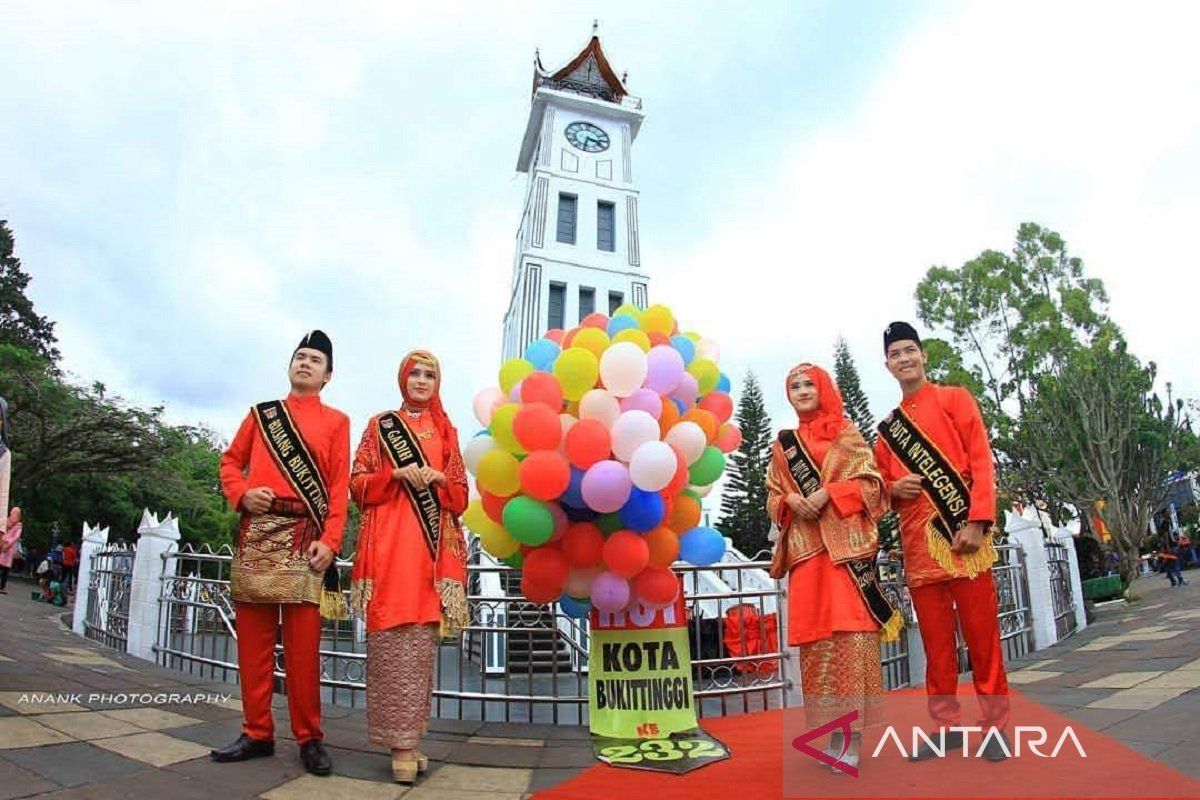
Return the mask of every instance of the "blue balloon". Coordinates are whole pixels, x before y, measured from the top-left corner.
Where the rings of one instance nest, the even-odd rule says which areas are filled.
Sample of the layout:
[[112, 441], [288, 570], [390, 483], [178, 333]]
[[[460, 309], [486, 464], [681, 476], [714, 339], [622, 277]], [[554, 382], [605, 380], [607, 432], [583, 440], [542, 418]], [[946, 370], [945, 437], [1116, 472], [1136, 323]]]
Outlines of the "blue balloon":
[[596, 520], [601, 514], [588, 508], [578, 508], [563, 504], [561, 507], [570, 522], [590, 522]]
[[526, 348], [524, 354], [525, 359], [531, 363], [536, 370], [549, 372], [561, 351], [559, 345], [548, 339], [543, 338], [531, 341]]
[[724, 537], [716, 529], [705, 527], [698, 527], [685, 532], [680, 538], [680, 548], [679, 555], [682, 560], [697, 566], [707, 566], [720, 561], [725, 552], [726, 545]]
[[591, 607], [590, 602], [586, 599], [579, 599], [573, 598], [565, 592], [558, 600], [559, 606], [566, 615], [572, 618], [581, 619], [585, 618], [590, 612]]
[[665, 505], [659, 493], [647, 491], [634, 487], [627, 502], [620, 510], [619, 514], [621, 523], [624, 528], [639, 532], [648, 532], [660, 525], [665, 514]]
[[639, 327], [638, 323], [631, 315], [625, 314], [619, 314], [610, 319], [607, 329], [607, 333], [611, 338], [621, 331], [629, 329], [634, 329]]
[[718, 383], [715, 390], [727, 393], [729, 393], [731, 389], [731, 382], [727, 375], [720, 373]]
[[685, 408], [683, 402], [675, 398], [671, 397], [672, 398], [668, 398], [676, 407], [681, 416], [685, 412]]
[[565, 506], [579, 509], [588, 508], [584, 500], [582, 494], [582, 481], [585, 474], [584, 470], [571, 466], [570, 469], [570, 479], [568, 487], [560, 498], [560, 502]]
[[696, 352], [694, 343], [687, 337], [681, 334], [671, 337], [671, 343], [674, 349], [679, 353], [683, 360], [685, 365], [690, 364], [695, 357]]

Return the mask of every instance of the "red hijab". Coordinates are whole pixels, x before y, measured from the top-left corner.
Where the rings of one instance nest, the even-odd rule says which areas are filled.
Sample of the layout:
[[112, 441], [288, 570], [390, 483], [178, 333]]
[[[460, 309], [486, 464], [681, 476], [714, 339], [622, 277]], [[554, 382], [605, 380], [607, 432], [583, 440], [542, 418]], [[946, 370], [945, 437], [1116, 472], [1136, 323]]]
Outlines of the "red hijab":
[[[457, 441], [457, 432], [451, 423], [440, 399], [441, 369], [437, 359], [430, 351], [414, 350], [405, 356], [400, 367], [398, 377], [399, 387], [407, 407], [413, 409], [424, 409], [428, 411], [442, 441], [444, 462], [448, 464], [449, 456]], [[408, 396], [407, 381], [418, 362], [433, 367], [437, 376], [432, 398], [426, 403], [421, 404], [414, 401]]]
[[785, 381], [785, 393], [795, 375], [804, 374], [815, 384], [818, 397], [818, 406], [815, 410], [798, 414], [800, 423], [814, 440], [823, 443], [831, 443], [849, 422], [845, 415], [843, 400], [837, 387], [827, 372], [821, 368], [806, 362], [798, 365], [790, 370]]

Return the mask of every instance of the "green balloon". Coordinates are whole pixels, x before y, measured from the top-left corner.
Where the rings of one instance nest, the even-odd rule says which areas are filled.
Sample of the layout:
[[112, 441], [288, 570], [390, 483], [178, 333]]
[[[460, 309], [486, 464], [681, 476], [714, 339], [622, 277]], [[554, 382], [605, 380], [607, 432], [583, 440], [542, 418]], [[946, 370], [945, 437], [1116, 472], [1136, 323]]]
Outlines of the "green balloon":
[[520, 569], [523, 565], [524, 557], [524, 553], [519, 550], [506, 558], [501, 559], [501, 562], [510, 567], [516, 569]]
[[715, 482], [720, 476], [723, 471], [725, 464], [724, 456], [718, 448], [709, 445], [689, 469], [689, 480], [693, 485], [706, 486]]
[[611, 535], [622, 528], [619, 512], [603, 513], [594, 522], [605, 535]]
[[515, 497], [505, 504], [502, 516], [503, 525], [517, 542], [530, 546], [537, 546], [545, 543], [551, 538], [554, 528], [554, 519], [547, 505], [524, 495]]

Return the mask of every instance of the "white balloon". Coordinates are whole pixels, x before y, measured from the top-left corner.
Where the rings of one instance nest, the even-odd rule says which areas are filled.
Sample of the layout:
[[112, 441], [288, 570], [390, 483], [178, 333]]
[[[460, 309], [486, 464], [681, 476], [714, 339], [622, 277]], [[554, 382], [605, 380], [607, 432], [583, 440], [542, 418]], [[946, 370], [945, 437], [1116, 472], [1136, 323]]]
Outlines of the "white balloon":
[[668, 444], [678, 448], [683, 455], [686, 463], [690, 466], [702, 455], [707, 444], [707, 439], [702, 428], [694, 422], [688, 421], [683, 421], [672, 427], [668, 432], [664, 440]]
[[594, 389], [589, 391], [581, 398], [579, 406], [579, 419], [595, 419], [601, 422], [607, 429], [611, 429], [621, 414], [618, 400], [608, 391], [604, 389]]
[[476, 474], [479, 462], [485, 454], [496, 447], [494, 438], [487, 434], [481, 434], [469, 440], [463, 451], [463, 459], [468, 469], [472, 474]]
[[714, 340], [703, 338], [696, 342], [696, 357], [713, 361], [714, 363], [718, 363], [720, 359], [720, 347]]
[[667, 487], [673, 478], [678, 466], [674, 450], [667, 442], [657, 441], [647, 441], [637, 448], [630, 460], [630, 475], [635, 486], [645, 491], [657, 492]]
[[611, 427], [612, 451], [618, 460], [629, 463], [636, 450], [643, 444], [658, 440], [660, 433], [658, 422], [647, 412], [640, 410], [631, 410], [622, 414]]
[[490, 425], [492, 414], [497, 407], [505, 402], [505, 395], [499, 387], [490, 387], [480, 391], [475, 397], [473, 403], [473, 410], [476, 417], [482, 426], [486, 427]]
[[703, 498], [707, 497], [711, 492], [716, 483], [715, 483], [704, 486], [690, 486], [689, 488], [700, 497]]
[[640, 388], [647, 375], [647, 362], [645, 353], [633, 342], [618, 342], [605, 350], [600, 360], [599, 370], [601, 378], [606, 388], [615, 396], [619, 398], [628, 397]]

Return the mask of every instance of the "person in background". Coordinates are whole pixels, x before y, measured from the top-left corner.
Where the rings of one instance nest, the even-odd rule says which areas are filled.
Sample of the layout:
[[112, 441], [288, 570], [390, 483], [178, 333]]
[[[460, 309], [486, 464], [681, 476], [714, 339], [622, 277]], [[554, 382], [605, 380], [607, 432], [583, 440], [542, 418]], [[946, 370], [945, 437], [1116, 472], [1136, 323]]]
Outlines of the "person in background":
[[79, 556], [77, 548], [69, 541], [63, 550], [63, 563], [64, 589], [70, 593], [74, 593], [78, 570]]
[[21, 508], [14, 506], [7, 515], [6, 526], [0, 537], [0, 594], [7, 594], [7, 582], [14, 558], [19, 550], [19, 543], [22, 529], [21, 516]]

